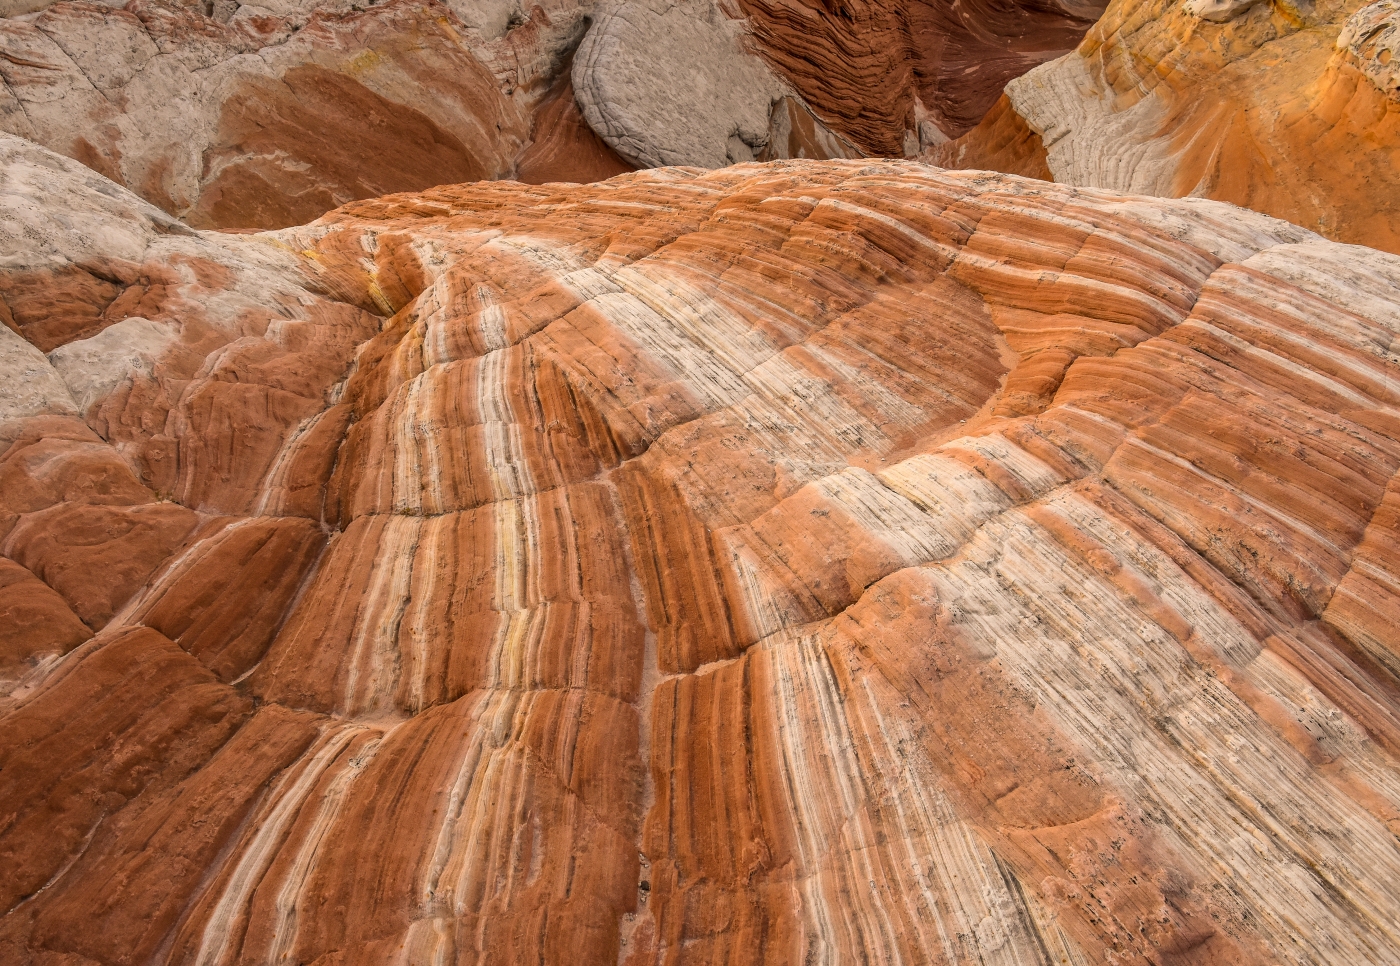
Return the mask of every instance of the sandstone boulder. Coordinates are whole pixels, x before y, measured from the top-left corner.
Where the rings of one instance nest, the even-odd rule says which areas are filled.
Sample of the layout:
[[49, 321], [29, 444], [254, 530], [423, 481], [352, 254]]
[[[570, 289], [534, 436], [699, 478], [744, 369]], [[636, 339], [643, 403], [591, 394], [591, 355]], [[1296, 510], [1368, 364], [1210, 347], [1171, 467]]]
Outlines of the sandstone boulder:
[[[616, 152], [640, 168], [681, 164], [710, 169], [766, 157], [791, 157], [793, 92], [748, 46], [744, 22], [729, 18], [713, 0], [626, 0], [607, 9], [586, 36], [574, 62], [573, 83], [584, 119]], [[846, 157], [860, 154], [807, 112], [808, 123], [820, 132], [807, 139], [815, 157]]]

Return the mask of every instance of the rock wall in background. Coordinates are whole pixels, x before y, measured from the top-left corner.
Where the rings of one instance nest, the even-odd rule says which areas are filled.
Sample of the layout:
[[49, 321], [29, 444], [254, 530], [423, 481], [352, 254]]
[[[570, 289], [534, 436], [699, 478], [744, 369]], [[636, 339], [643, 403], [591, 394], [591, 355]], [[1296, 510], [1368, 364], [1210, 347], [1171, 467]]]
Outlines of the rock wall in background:
[[1334, 0], [1297, 4], [1287, 0], [1201, 0], [1185, 3], [1113, 3], [1076, 51], [1009, 82], [1004, 98], [979, 126], [957, 143], [935, 147], [927, 156], [937, 164], [1052, 176], [1056, 181], [1167, 197], [1200, 196], [1221, 199], [1284, 218], [1340, 240], [1400, 253], [1400, 12], [1393, 0]]
[[346, 202], [398, 191], [477, 180], [594, 181], [639, 167], [673, 164], [711, 168], [751, 160], [912, 154], [976, 123], [1009, 78], [1073, 46], [1098, 10], [1039, 7], [1042, 0], [951, 8], [929, 4], [869, 5], [857, 11], [694, 0], [494, 0], [488, 3], [459, 0], [269, 0], [268, 6], [225, 0], [132, 0], [128, 3], [14, 1], [0, 6], [0, 129], [73, 157], [197, 228], [266, 229], [302, 223]]
[[[507, 22], [508, 7], [495, 22], [491, 5], [464, 4], [469, 23], [437, 0], [392, 0], [367, 6], [340, 0], [261, 7], [219, 0], [208, 9], [166, 0], [136, 0], [123, 8], [72, 0], [19, 19], [0, 20], [0, 76], [5, 80], [0, 126], [85, 163], [196, 227], [267, 228], [301, 223], [350, 200], [438, 184], [513, 176], [520, 153], [531, 143], [534, 115], [567, 85], [567, 58], [588, 25], [583, 9], [571, 0], [534, 6], [528, 19]], [[628, 169], [601, 145], [583, 145], [576, 168], [556, 162], [544, 172], [558, 178], [586, 178]]]
[[1009, 80], [1050, 59], [1072, 50], [1105, 8], [1098, 0], [965, 0], [954, 3], [911, 0], [733, 0], [750, 25], [759, 51], [831, 126], [868, 153], [889, 156], [909, 155], [959, 136], [981, 120]]
[[0, 960], [22, 966], [149, 963], [1040, 963], [1382, 963], [1400, 960], [1400, 553], [1399, 260], [1211, 200], [1156, 200], [897, 161], [796, 162], [640, 172], [588, 187], [477, 183], [353, 204], [305, 227], [249, 236], [194, 232], [75, 162], [7, 137], [0, 144], [6, 315], [0, 339], [0, 667]]

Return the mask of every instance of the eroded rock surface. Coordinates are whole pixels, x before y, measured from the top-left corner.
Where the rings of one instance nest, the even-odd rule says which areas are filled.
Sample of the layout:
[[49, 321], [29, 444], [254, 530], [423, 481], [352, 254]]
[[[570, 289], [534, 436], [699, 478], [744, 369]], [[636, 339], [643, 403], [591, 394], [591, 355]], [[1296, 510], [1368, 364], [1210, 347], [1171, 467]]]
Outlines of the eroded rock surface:
[[754, 35], [758, 51], [834, 129], [868, 153], [889, 156], [909, 155], [961, 135], [983, 118], [1010, 79], [1073, 49], [1106, 6], [1098, 0], [976, 0], [948, 3], [914, 0], [734, 0]]
[[251, 4], [237, 0], [9, 1], [0, 4], [0, 128], [81, 161], [170, 213], [200, 228], [265, 229], [303, 223], [348, 200], [471, 180], [593, 181], [638, 167], [679, 164], [712, 168], [752, 160], [910, 155], [961, 134], [984, 115], [1008, 79], [1073, 47], [1101, 9], [1093, 0], [981, 0], [952, 6], [922, 2], [829, 5], [705, 0], [270, 0]]
[[[120, 7], [73, 0], [0, 22], [0, 127], [81, 161], [197, 227], [265, 228], [299, 224], [349, 200], [446, 183], [513, 176], [534, 138], [535, 114], [558, 88], [570, 54], [587, 28], [590, 4], [571, 0], [543, 0], [524, 10], [513, 4], [445, 4], [432, 0], [395, 0], [364, 4], [341, 0], [301, 0], [261, 5], [219, 0], [203, 7], [170, 0], [137, 0]], [[559, 180], [585, 180], [600, 173], [591, 155], [566, 149], [547, 171]]]
[[[4, 411], [0, 473], [0, 677], [0, 960], [17, 963], [756, 963], [855, 962], [1379, 963], [1400, 961], [1400, 638], [1400, 357], [1400, 260], [1215, 202], [1152, 200], [904, 162], [798, 162], [645, 172], [582, 188], [481, 183], [354, 204], [304, 228], [242, 237], [163, 231], [160, 213], [74, 164], [6, 140], [6, 185], [7, 222], [59, 255], [3, 269], [69, 278], [84, 264], [143, 288], [138, 311], [44, 327], [44, 351], [4, 330], [2, 364], [31, 367], [49, 389]], [[121, 326], [143, 335], [130, 360], [81, 347]], [[72, 233], [63, 212], [88, 206], [94, 231]]]
[[1001, 105], [959, 143], [936, 147], [929, 156], [938, 163], [1027, 173], [1026, 158], [1043, 151], [1048, 172], [1060, 182], [1173, 197], [1202, 196], [1230, 201], [1310, 227], [1332, 238], [1400, 253], [1400, 17], [1392, 0], [1348, 0], [1185, 3], [1163, 2], [1113, 3], [1076, 51], [1009, 82]]

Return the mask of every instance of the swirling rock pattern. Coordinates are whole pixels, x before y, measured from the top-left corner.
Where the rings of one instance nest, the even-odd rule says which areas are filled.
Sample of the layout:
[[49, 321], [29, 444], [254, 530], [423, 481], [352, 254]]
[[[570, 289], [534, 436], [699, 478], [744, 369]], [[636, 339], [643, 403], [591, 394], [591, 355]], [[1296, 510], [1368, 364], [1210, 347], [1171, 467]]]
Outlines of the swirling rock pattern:
[[829, 125], [870, 154], [904, 156], [960, 136], [979, 122], [1000, 96], [1007, 81], [1074, 48], [1106, 6], [1097, 0], [981, 0], [946, 3], [918, 0], [735, 0], [735, 6], [746, 16], [760, 54], [785, 78]]
[[1009, 82], [1000, 107], [959, 143], [935, 147], [929, 157], [937, 163], [1027, 173], [1026, 158], [1043, 150], [1048, 171], [1059, 182], [1172, 197], [1197, 196], [1226, 200], [1307, 226], [1335, 239], [1400, 252], [1400, 59], [1400, 24], [1393, 1], [1327, 0], [1317, 3], [1113, 3], [1075, 51]]
[[[79, 167], [10, 140], [5, 170], [44, 172], [10, 184], [7, 218], [48, 243], [53, 271], [107, 257], [152, 280], [140, 318], [171, 338], [78, 395], [54, 360], [7, 328], [0, 361], [45, 386], [3, 410], [0, 612], [9, 616], [0, 704], [0, 958], [17, 964], [118, 963], [1279, 963], [1400, 962], [1400, 638], [1400, 389], [1400, 260], [1214, 202], [1147, 200], [905, 162], [796, 162], [643, 172], [585, 188], [483, 183], [353, 204], [307, 227], [247, 237], [162, 232], [160, 214]], [[93, 339], [85, 322], [49, 338], [67, 349]], [[90, 204], [103, 235], [60, 214]]]

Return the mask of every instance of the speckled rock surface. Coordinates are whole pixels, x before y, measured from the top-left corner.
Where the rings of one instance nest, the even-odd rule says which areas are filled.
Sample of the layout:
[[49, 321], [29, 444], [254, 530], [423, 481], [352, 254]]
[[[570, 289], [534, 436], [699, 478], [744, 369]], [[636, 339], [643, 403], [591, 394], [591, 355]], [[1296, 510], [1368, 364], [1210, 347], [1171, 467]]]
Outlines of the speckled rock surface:
[[[91, 271], [120, 292], [67, 323], [1, 349], [47, 375], [46, 393], [6, 409], [0, 429], [0, 679], [0, 961], [19, 964], [443, 963], [1383, 963], [1400, 961], [1400, 554], [1399, 260], [1216, 202], [1155, 200], [903, 162], [796, 162], [640, 172], [594, 186], [477, 184], [355, 203], [303, 228], [243, 236], [170, 231], [157, 211], [73, 163], [7, 139], [3, 170], [47, 174], [7, 180], [4, 224], [44, 243], [44, 263], [4, 265], [3, 274]], [[142, 349], [124, 363], [92, 342], [124, 325]], [[107, 311], [138, 284], [140, 312]], [[60, 214], [91, 209], [87, 231]]]

